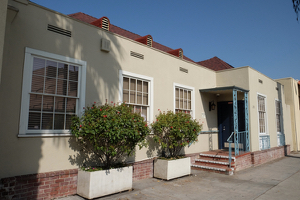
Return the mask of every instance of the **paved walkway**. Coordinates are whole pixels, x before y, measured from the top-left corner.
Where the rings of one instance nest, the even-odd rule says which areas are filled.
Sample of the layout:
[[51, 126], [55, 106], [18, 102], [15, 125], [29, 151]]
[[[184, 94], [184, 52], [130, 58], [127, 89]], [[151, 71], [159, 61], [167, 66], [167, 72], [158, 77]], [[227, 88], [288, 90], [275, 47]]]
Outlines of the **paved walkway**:
[[[201, 199], [205, 200], [210, 199], [228, 199], [233, 200], [237, 199], [276, 200], [300, 200], [300, 153], [294, 153], [289, 156], [263, 165], [238, 172], [232, 176], [192, 170], [192, 175], [169, 181], [165, 181], [153, 178], [144, 180], [137, 181], [133, 183], [133, 190], [103, 197], [98, 199], [105, 200], [113, 200], [111, 199], [127, 200], [148, 199], [146, 200], [159, 199], [168, 200], [197, 199]], [[78, 196], [72, 196], [68, 197], [62, 198], [59, 200], [81, 200], [85, 199]]]

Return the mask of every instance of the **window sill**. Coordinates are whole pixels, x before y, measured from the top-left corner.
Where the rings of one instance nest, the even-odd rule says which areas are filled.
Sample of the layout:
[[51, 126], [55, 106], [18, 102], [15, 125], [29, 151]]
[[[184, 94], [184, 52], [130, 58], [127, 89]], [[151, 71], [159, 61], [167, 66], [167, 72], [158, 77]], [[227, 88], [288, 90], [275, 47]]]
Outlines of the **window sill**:
[[74, 135], [71, 134], [58, 134], [54, 133], [52, 134], [48, 133], [50, 134], [18, 134], [18, 138], [29, 138], [44, 137], [69, 137]]

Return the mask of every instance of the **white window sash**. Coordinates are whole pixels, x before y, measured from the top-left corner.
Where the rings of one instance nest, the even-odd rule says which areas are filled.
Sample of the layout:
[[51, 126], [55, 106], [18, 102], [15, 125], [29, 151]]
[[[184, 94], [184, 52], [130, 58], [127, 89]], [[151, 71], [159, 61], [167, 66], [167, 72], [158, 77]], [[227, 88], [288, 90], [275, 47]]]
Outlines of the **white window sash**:
[[[265, 95], [258, 93], [257, 94], [257, 108], [258, 124], [258, 131], [259, 135], [264, 135], [268, 134], [267, 117], [267, 97]], [[264, 115], [264, 132], [260, 133], [260, 112], [262, 112]], [[258, 102], [259, 97], [263, 97], [264, 99], [264, 110], [265, 111], [260, 111], [260, 106]]]
[[86, 77], [86, 61], [84, 61], [55, 54], [42, 51], [26, 47], [25, 52], [24, 68], [23, 73], [22, 95], [20, 117], [19, 133], [18, 137], [53, 136], [66, 136], [70, 135], [70, 130], [28, 130], [28, 125], [29, 109], [31, 89], [32, 78], [33, 58], [34, 56], [39, 57], [46, 59], [55, 60], [59, 62], [64, 62], [69, 64], [73, 64], [79, 66], [78, 81], [78, 98], [76, 108], [76, 115], [81, 116], [83, 109], [85, 105], [85, 99]]
[[130, 103], [128, 103], [129, 105], [140, 106], [144, 106], [148, 107], [148, 112], [149, 110], [148, 117], [148, 122], [152, 122], [153, 120], [153, 101], [154, 97], [153, 88], [153, 78], [151, 77], [146, 76], [129, 72], [127, 71], [119, 70], [119, 101], [122, 102], [123, 102], [123, 77], [133, 78], [134, 79], [146, 81], [148, 82], [148, 105], [142, 105]]
[[195, 91], [194, 87], [184, 85], [177, 83], [173, 83], [173, 110], [175, 113], [176, 109], [176, 88], [178, 88], [191, 91], [191, 115], [195, 120], [195, 94], [194, 90]]

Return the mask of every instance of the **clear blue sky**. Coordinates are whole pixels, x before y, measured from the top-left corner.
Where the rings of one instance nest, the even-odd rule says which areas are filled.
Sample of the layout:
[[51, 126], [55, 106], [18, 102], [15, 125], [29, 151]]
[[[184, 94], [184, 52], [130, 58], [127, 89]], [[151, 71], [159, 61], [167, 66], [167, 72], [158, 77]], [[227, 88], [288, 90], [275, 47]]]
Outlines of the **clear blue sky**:
[[109, 18], [111, 23], [122, 28], [143, 36], [148, 34], [152, 35], [154, 41], [158, 42], [173, 49], [182, 48], [186, 56], [197, 62], [216, 56], [235, 67], [249, 66], [274, 79], [288, 77], [292, 77], [296, 79], [300, 79], [300, 24], [297, 20], [292, 5], [292, 0], [216, 0], [212, 1], [206, 0], [186, 0], [188, 1], [177, 0], [91, 0], [85, 1], [81, 0], [31, 0], [36, 3], [64, 14], [70, 14], [78, 12], [83, 12], [97, 18], [104, 16]]

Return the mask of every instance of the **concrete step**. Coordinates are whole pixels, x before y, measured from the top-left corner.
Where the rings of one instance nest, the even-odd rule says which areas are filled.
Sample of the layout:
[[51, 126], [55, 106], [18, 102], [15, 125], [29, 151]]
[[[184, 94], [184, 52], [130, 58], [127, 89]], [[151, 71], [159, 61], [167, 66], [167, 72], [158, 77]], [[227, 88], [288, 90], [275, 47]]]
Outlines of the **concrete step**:
[[208, 164], [204, 165], [202, 164], [198, 164], [194, 163], [196, 164], [191, 165], [191, 168], [195, 170], [198, 170], [211, 172], [220, 173], [224, 174], [231, 175], [233, 174], [234, 168], [229, 168], [228, 166], [224, 166]]
[[[215, 154], [211, 154], [206, 152], [207, 153], [200, 153], [200, 158], [214, 158], [215, 160], [224, 161], [229, 160], [229, 158], [228, 154], [226, 155]], [[236, 160], [235, 156], [232, 156], [232, 161], [235, 161]]]
[[[215, 164], [229, 166], [229, 162], [228, 158], [227, 160], [220, 160], [212, 158], [204, 157], [200, 157], [199, 159], [195, 159], [195, 163], [206, 163]], [[231, 165], [234, 165], [234, 162], [231, 162]]]

